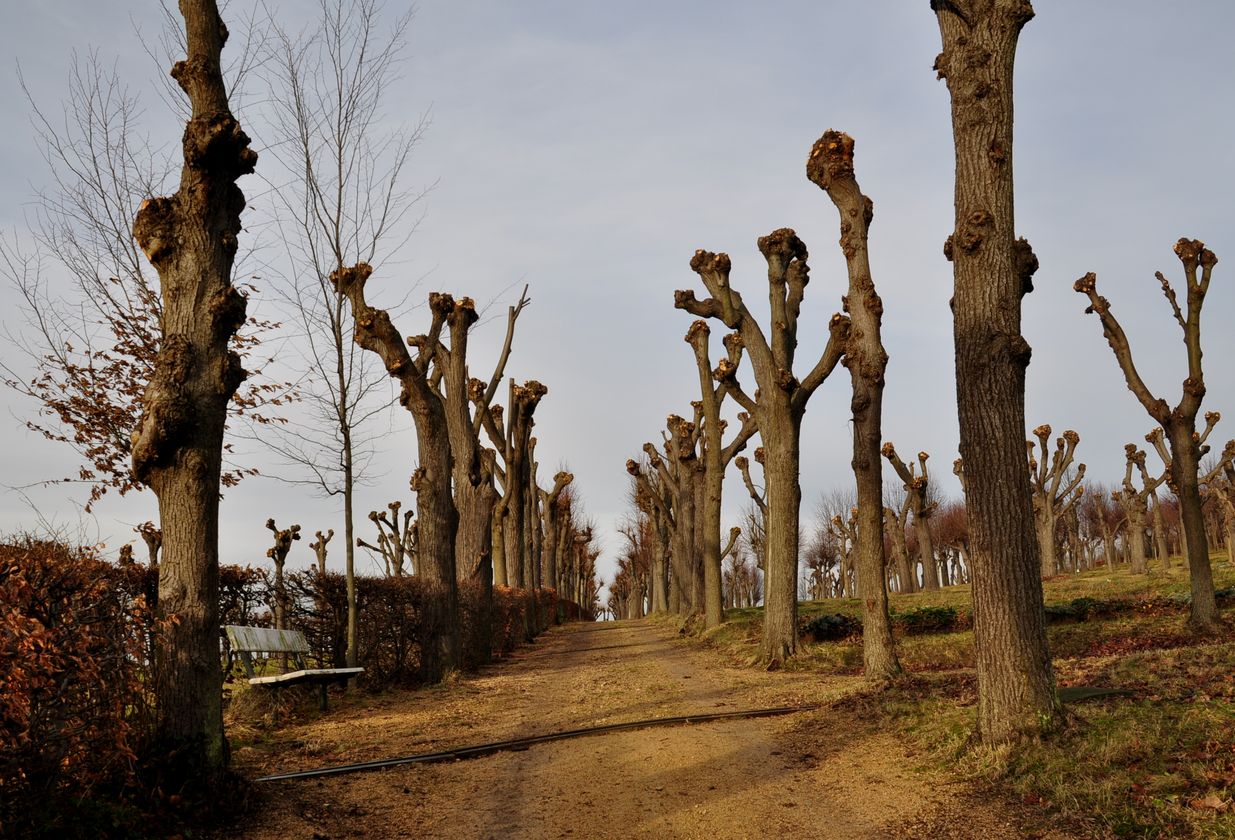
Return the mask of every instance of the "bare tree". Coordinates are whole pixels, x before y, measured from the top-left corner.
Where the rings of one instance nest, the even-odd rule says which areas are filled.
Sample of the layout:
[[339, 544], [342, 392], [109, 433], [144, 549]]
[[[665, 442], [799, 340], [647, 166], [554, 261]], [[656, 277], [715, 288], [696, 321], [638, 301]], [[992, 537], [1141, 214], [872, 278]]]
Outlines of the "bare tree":
[[410, 509], [404, 512], [400, 520], [401, 501], [396, 500], [388, 503], [386, 511], [371, 511], [367, 516], [374, 524], [378, 532], [376, 545], [366, 542], [363, 538], [357, 537], [356, 546], [369, 550], [382, 558], [386, 576], [397, 577], [416, 573], [416, 564], [418, 529], [414, 520], [414, 512]]
[[[544, 541], [542, 549], [543, 579], [546, 585], [560, 591], [560, 574], [558, 556], [558, 548], [562, 535], [562, 527], [560, 501], [565, 490], [574, 480], [573, 474], [565, 470], [560, 470], [554, 477], [554, 486], [548, 491], [537, 488], [542, 510], [544, 533]], [[650, 571], [656, 569], [656, 564], [652, 562]]]
[[884, 507], [884, 527], [890, 539], [894, 556], [894, 566], [899, 592], [903, 594], [917, 591], [916, 576], [910, 560], [906, 536], [909, 515], [913, 506], [913, 495], [905, 491], [898, 494], [889, 494]]
[[1059, 572], [1056, 550], [1056, 526], [1060, 518], [1066, 515], [1084, 493], [1081, 484], [1085, 474], [1085, 464], [1079, 464], [1074, 473], [1069, 472], [1080, 437], [1074, 430], [1067, 430], [1055, 442], [1055, 448], [1048, 460], [1047, 443], [1052, 431], [1049, 425], [1043, 424], [1033, 430], [1041, 456], [1040, 460], [1034, 456], [1034, 441], [1027, 441], [1027, 451], [1042, 578], [1048, 578]]
[[[503, 563], [495, 569], [495, 579], [498, 584], [520, 587], [533, 585], [534, 581], [525, 547], [527, 528], [527, 509], [531, 501], [531, 471], [533, 459], [530, 452], [534, 413], [540, 401], [548, 392], [547, 386], [532, 379], [519, 386], [512, 378], [509, 387], [507, 422], [505, 428], [498, 424], [492, 433], [494, 444], [504, 448], [503, 496], [494, 514], [500, 525], [503, 541]], [[500, 424], [500, 418], [495, 418], [496, 423]]]
[[[49, 116], [30, 98], [35, 135], [53, 178], [52, 186], [37, 195], [27, 229], [34, 248], [26, 251], [16, 239], [0, 239], [0, 273], [17, 289], [28, 330], [7, 336], [34, 371], [33, 378], [9, 361], [0, 362], [5, 384], [39, 404], [39, 416], [26, 424], [45, 438], [72, 446], [83, 460], [72, 480], [90, 488], [86, 511], [111, 488], [122, 494], [144, 486], [132, 473], [132, 446], [143, 390], [152, 375], [161, 337], [162, 299], [130, 224], [143, 200], [171, 188], [172, 161], [152, 148], [140, 125], [141, 104], [113, 70], [104, 69], [96, 53], [72, 65], [69, 89], [61, 120]], [[285, 387], [254, 376], [232, 395], [230, 413], [266, 422], [259, 408], [286, 400]], [[229, 341], [246, 363], [271, 323], [251, 318]], [[48, 264], [53, 264], [69, 278], [70, 298], [53, 296], [46, 278]], [[220, 473], [223, 486], [232, 486], [254, 469], [228, 466]], [[252, 286], [239, 286], [248, 295]]]
[[763, 331], [738, 292], [729, 285], [731, 262], [728, 254], [697, 251], [690, 264], [711, 296], [699, 301], [690, 289], [675, 292], [675, 306], [701, 318], [715, 318], [737, 333], [751, 361], [758, 387], [758, 402], [745, 393], [736, 377], [737, 371], [722, 364], [718, 368], [733, 397], [756, 422], [766, 455], [765, 470], [768, 510], [765, 574], [765, 611], [761, 657], [771, 665], [782, 663], [796, 651], [797, 591], [801, 489], [799, 483], [801, 421], [811, 395], [833, 371], [844, 352], [850, 321], [838, 312], [829, 323], [829, 339], [818, 361], [801, 381], [793, 373], [799, 314], [809, 276], [806, 245], [787, 227], [760, 238], [757, 244], [767, 263], [771, 310], [770, 339]]
[[945, 244], [945, 254], [954, 264], [953, 308], [960, 449], [966, 472], [978, 693], [978, 732], [988, 745], [1055, 727], [1062, 717], [1045, 632], [1045, 617], [1028, 472], [1024, 465], [1024, 385], [1031, 349], [1021, 333], [1021, 297], [1031, 291], [1037, 260], [1025, 239], [1016, 239], [1013, 192], [1013, 69], [1019, 33], [1035, 12], [1027, 0], [932, 0], [943, 46], [934, 66], [950, 92], [955, 155], [955, 228]]
[[[1123, 509], [1126, 517], [1125, 540], [1129, 549], [1129, 560], [1133, 574], [1143, 574], [1147, 572], [1145, 544], [1148, 510], [1148, 499], [1154, 496], [1156, 489], [1166, 481], [1168, 470], [1155, 477], [1149, 474], [1146, 464], [1146, 452], [1128, 443], [1125, 447], [1126, 469], [1121, 489], [1116, 492], [1115, 497]], [[1142, 481], [1142, 487], [1138, 489], [1133, 482], [1134, 468], [1138, 471]]]
[[1235, 446], [1232, 442], [1228, 442], [1223, 459], [1220, 464], [1222, 470], [1221, 479], [1212, 485], [1218, 494], [1223, 512], [1228, 560], [1228, 564], [1235, 566]]
[[[748, 460], [743, 456], [739, 456], [735, 460], [751, 500], [744, 516], [745, 526], [744, 530], [746, 547], [753, 557], [756, 568], [760, 570], [765, 568], [766, 552], [767, 518], [768, 513], [766, 483], [762, 486], [756, 485], [752, 479]], [[757, 447], [754, 453], [754, 459], [762, 468], [765, 458], [764, 447]]]
[[[834, 515], [829, 522], [830, 531], [838, 546], [841, 558], [840, 567], [840, 587], [845, 597], [856, 597], [860, 576], [855, 557], [860, 536], [859, 529], [858, 508], [854, 507], [848, 511], [848, 516]], [[880, 535], [882, 538], [882, 525]]]
[[660, 481], [659, 475], [647, 465], [628, 460], [627, 469], [631, 476], [630, 498], [641, 520], [648, 523], [653, 548], [650, 562], [651, 588], [651, 612], [661, 612], [670, 611], [669, 588], [669, 565], [673, 541], [672, 530], [671, 496], [668, 489]]
[[[928, 590], [939, 589], [939, 579], [930, 524], [930, 517], [938, 507], [930, 492], [930, 478], [927, 466], [929, 454], [921, 450], [917, 456], [917, 464], [906, 465], [897, 454], [894, 446], [890, 441], [883, 445], [881, 451], [903, 483], [913, 514], [914, 526], [922, 569], [922, 588]], [[913, 587], [910, 592], [917, 590], [916, 574], [912, 581]]]
[[334, 529], [328, 529], [325, 535], [320, 531], [315, 532], [315, 541], [308, 546], [314, 551], [318, 573], [323, 576], [326, 572], [326, 562], [328, 550], [327, 546], [334, 535]]
[[[331, 280], [350, 301], [356, 343], [380, 357], [388, 374], [401, 384], [399, 401], [411, 414], [417, 431], [418, 465], [411, 478], [411, 488], [417, 495], [417, 532], [418, 575], [441, 587], [442, 609], [441, 623], [430, 631], [434, 637], [421, 664], [423, 678], [433, 682], [459, 663], [458, 589], [455, 568], [455, 546], [459, 517], [451, 485], [452, 457], [445, 402], [430, 380], [443, 330], [450, 319], [462, 317], [452, 296], [440, 293], [430, 293], [429, 307], [432, 319], [427, 333], [409, 338], [406, 345], [386, 311], [368, 306], [365, 296], [365, 285], [373, 271], [367, 262], [333, 271]], [[470, 301], [464, 298], [457, 306], [466, 309]], [[408, 344], [418, 351], [414, 359], [408, 350]]]
[[161, 278], [161, 338], [131, 447], [134, 477], [155, 490], [164, 538], [160, 568], [159, 613], [169, 620], [157, 640], [155, 679], [157, 733], [167, 748], [176, 753], [180, 775], [216, 778], [227, 760], [221, 713], [222, 673], [218, 665], [218, 506], [224, 430], [228, 403], [246, 374], [230, 340], [245, 320], [246, 300], [230, 281], [245, 198], [235, 181], [254, 170], [257, 156], [230, 110], [219, 60], [227, 34], [214, 0], [181, 0], [188, 54], [171, 72], [188, 97], [192, 111], [183, 138], [184, 162], [179, 190], [172, 196], [143, 200], [134, 222], [133, 235]]
[[667, 419], [667, 433], [664, 446], [666, 458], [662, 457], [651, 442], [644, 445], [648, 471], [654, 471], [656, 478], [655, 484], [640, 462], [628, 459], [627, 470], [639, 483], [647, 501], [656, 506], [668, 529], [671, 541], [670, 557], [669, 608], [681, 613], [702, 612], [703, 575], [697, 538], [701, 529], [696, 527], [697, 502], [701, 496], [702, 473], [696, 451], [697, 425], [677, 415], [669, 415]]
[[277, 223], [289, 268], [278, 287], [300, 332], [305, 367], [299, 386], [304, 409], [286, 431], [261, 437], [295, 470], [281, 480], [313, 486], [319, 493], [342, 500], [348, 613], [347, 664], [356, 665], [358, 631], [354, 571], [356, 541], [354, 499], [356, 485], [363, 484], [375, 453], [370, 422], [387, 413], [392, 401], [383, 373], [355, 342], [343, 292], [331, 284], [332, 273], [357, 263], [378, 264], [394, 258], [416, 225], [407, 215], [422, 195], [407, 188], [405, 170], [411, 151], [422, 133], [424, 122], [391, 131], [383, 127], [385, 97], [396, 77], [411, 13], [385, 21], [378, 0], [319, 0], [319, 19], [312, 29], [293, 36], [274, 18], [271, 57], [266, 63], [270, 104], [270, 145], [283, 172], [269, 179], [278, 206]]
[[272, 559], [275, 569], [274, 592], [274, 608], [275, 628], [285, 629], [289, 605], [284, 580], [284, 571], [286, 560], [294, 541], [301, 539], [300, 535], [301, 525], [295, 524], [286, 529], [278, 529], [274, 519], [270, 517], [264, 526], [274, 534], [274, 544], [266, 553], [267, 558]]
[[1180, 501], [1183, 533], [1186, 541], [1191, 590], [1190, 624], [1197, 630], [1211, 629], [1218, 618], [1198, 476], [1202, 452], [1196, 428], [1196, 418], [1206, 391], [1203, 373], [1200, 337], [1200, 317], [1217, 257], [1201, 241], [1182, 238], [1173, 247], [1185, 274], [1186, 312], [1180, 307], [1175, 289], [1161, 271], [1155, 274], [1183, 335], [1187, 358], [1187, 375], [1183, 382], [1181, 399], [1174, 408], [1152, 393], [1137, 371], [1127, 336], [1111, 310], [1109, 301], [1096, 292], [1096, 276], [1092, 271], [1075, 282], [1074, 289], [1088, 298], [1087, 313], [1097, 314], [1128, 387], [1152, 418], [1164, 430], [1169, 447], [1170, 475], [1167, 482]]
[[[720, 532], [724, 472], [732, 460], [743, 449], [756, 430], [755, 422], [744, 412], [742, 426], [727, 446], [722, 442], [726, 424], [720, 417], [720, 407], [727, 393], [727, 379], [722, 375], [719, 382], [713, 374], [708, 345], [710, 331], [706, 321], [696, 320], [684, 338], [693, 348], [696, 361], [702, 398], [700, 405], [701, 423], [700, 444], [702, 448], [703, 480], [703, 503], [699, 512], [702, 535], [700, 549], [704, 575], [704, 608], [705, 628], [719, 627], [723, 620], [722, 583], [722, 561], [725, 553], [722, 549]], [[742, 351], [740, 336], [733, 334], [725, 339], [727, 352], [726, 365], [736, 368], [740, 363]]]
[[150, 569], [158, 569], [158, 560], [163, 541], [163, 533], [153, 522], [148, 521], [134, 528], [135, 532], [140, 535], [147, 548]]
[[829, 130], [814, 144], [806, 165], [807, 177], [828, 194], [840, 216], [840, 245], [848, 267], [848, 293], [841, 299], [852, 324], [846, 335], [843, 363], [849, 371], [852, 385], [853, 451], [852, 467], [856, 478], [859, 526], [859, 542], [856, 553], [863, 610], [863, 649], [864, 673], [868, 681], [883, 681], [901, 673], [892, 635], [888, 606], [883, 533], [883, 498], [880, 447], [882, 436], [882, 398], [888, 357], [880, 336], [883, 306], [873, 283], [869, 261], [868, 235], [873, 216], [873, 201], [862, 193], [854, 173], [854, 140], [847, 134]]

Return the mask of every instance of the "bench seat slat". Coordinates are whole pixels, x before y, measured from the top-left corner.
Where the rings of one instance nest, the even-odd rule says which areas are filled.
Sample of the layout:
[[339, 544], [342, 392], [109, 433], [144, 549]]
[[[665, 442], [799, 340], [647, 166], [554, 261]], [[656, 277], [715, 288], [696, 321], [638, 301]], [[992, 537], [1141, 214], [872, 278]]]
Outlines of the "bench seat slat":
[[287, 684], [305, 681], [329, 680], [354, 676], [362, 674], [365, 668], [356, 667], [352, 668], [322, 669], [304, 669], [276, 675], [257, 677], [247, 680], [251, 685], [272, 684]]

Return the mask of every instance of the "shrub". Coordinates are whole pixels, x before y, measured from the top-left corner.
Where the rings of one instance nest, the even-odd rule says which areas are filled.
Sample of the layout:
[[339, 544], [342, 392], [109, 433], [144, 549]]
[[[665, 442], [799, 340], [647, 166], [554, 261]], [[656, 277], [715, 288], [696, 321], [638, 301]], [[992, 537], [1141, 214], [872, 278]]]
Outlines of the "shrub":
[[967, 613], [963, 615], [955, 608], [950, 606], [922, 606], [904, 612], [894, 613], [891, 616], [893, 627], [898, 629], [906, 635], [914, 635], [951, 632], [968, 628], [971, 624], [971, 620]]
[[0, 546], [0, 834], [42, 833], [48, 836], [93, 836], [117, 831], [114, 824], [124, 793], [135, 783], [137, 758], [149, 721], [142, 677], [150, 623], [144, 594], [133, 596], [129, 587], [139, 576], [100, 560], [93, 552], [46, 541], [22, 540]]
[[825, 613], [815, 617], [803, 625], [800, 634], [806, 636], [815, 642], [839, 640], [862, 634], [862, 625], [860, 620], [854, 616], [837, 613]]

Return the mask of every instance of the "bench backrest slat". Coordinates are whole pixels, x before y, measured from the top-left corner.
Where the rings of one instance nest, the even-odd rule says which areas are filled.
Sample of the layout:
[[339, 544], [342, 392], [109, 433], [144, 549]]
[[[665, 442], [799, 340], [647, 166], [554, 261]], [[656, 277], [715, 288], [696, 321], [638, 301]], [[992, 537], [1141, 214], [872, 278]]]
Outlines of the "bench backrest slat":
[[311, 652], [305, 635], [299, 631], [232, 625], [227, 625], [225, 628], [231, 648], [235, 652], [297, 653], [302, 654]]

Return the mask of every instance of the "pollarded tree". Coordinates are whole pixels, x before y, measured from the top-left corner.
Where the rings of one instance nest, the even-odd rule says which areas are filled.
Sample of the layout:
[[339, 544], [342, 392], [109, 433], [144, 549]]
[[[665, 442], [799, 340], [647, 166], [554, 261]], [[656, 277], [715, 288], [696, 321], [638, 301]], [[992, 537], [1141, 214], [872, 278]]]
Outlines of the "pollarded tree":
[[704, 574], [704, 608], [705, 628], [717, 627], [723, 622], [722, 563], [724, 555], [721, 544], [721, 516], [724, 473], [732, 460], [743, 449], [756, 430], [755, 424], [745, 412], [741, 429], [726, 446], [723, 442], [725, 423], [720, 416], [720, 407], [727, 393], [726, 369], [736, 369], [740, 363], [742, 351], [740, 336], [733, 334], [725, 338], [725, 345], [728, 352], [718, 376], [712, 371], [708, 343], [710, 331], [706, 321], [696, 320], [684, 338], [693, 348], [697, 366], [702, 399], [700, 405], [701, 422], [700, 436], [703, 470], [703, 503], [698, 513], [702, 534], [699, 547]]
[[459, 527], [456, 539], [456, 575], [459, 580], [479, 579], [485, 587], [494, 579], [493, 518], [498, 496], [494, 482], [496, 471], [495, 455], [481, 446], [480, 435], [493, 399], [500, 385], [512, 347], [517, 319], [530, 300], [525, 287], [517, 304], [508, 307], [506, 333], [502, 349], [488, 382], [469, 378], [467, 354], [470, 331], [478, 319], [473, 301], [468, 297], [458, 301], [448, 322], [449, 346], [438, 343], [436, 363], [441, 375], [432, 383], [445, 408], [452, 455], [452, 480], [459, 517]]
[[1050, 425], [1044, 424], [1033, 430], [1041, 455], [1040, 460], [1034, 456], [1034, 441], [1027, 441], [1028, 461], [1040, 557], [1041, 575], [1044, 579], [1059, 573], [1059, 568], [1056, 553], [1056, 524], [1076, 503], [1083, 495], [1082, 483], [1086, 468], [1083, 463], [1078, 465], [1075, 472], [1068, 478], [1079, 436], [1074, 430], [1067, 430], [1055, 442], [1055, 450], [1047, 460], [1047, 443], [1052, 431]]
[[548, 392], [547, 386], [531, 379], [520, 386], [511, 380], [508, 404], [508, 425], [506, 430], [505, 451], [504, 495], [501, 505], [506, 570], [510, 586], [519, 587], [534, 585], [533, 574], [525, 547], [527, 509], [530, 503], [532, 459], [530, 449], [534, 413], [540, 401]]
[[839, 548], [841, 559], [839, 570], [840, 589], [845, 597], [855, 597], [860, 583], [860, 574], [855, 561], [856, 550], [860, 536], [859, 532], [858, 507], [850, 508], [848, 518], [835, 514], [829, 522], [829, 529]]
[[376, 546], [357, 536], [356, 546], [375, 553], [382, 558], [386, 576], [401, 577], [405, 574], [415, 574], [417, 566], [417, 549], [418, 529], [414, 519], [414, 512], [410, 509], [404, 512], [400, 521], [401, 502], [397, 500], [388, 503], [386, 511], [371, 511], [368, 516], [378, 530]]
[[1046, 637], [1044, 606], [1030, 489], [1023, 443], [1025, 378], [1032, 351], [1021, 333], [1021, 298], [1032, 289], [1032, 276], [1039, 265], [1028, 243], [1015, 235], [1013, 176], [1013, 70], [1019, 33], [1035, 12], [1027, 0], [931, 0], [941, 33], [942, 49], [934, 67], [949, 89], [955, 153], [955, 226], [943, 249], [954, 271], [953, 309], [960, 453], [965, 462], [978, 690], [978, 730], [984, 743], [997, 743], [1055, 727], [1062, 717]]
[[574, 480], [573, 474], [563, 469], [555, 475], [553, 487], [547, 491], [539, 487], [535, 489], [539, 496], [542, 510], [544, 537], [542, 552], [542, 579], [545, 585], [560, 591], [559, 548], [559, 543], [562, 537], [562, 529], [560, 501], [565, 490]]
[[1228, 560], [1231, 565], [1235, 565], [1235, 441], [1230, 441], [1223, 452], [1224, 457], [1221, 462], [1222, 475], [1221, 480], [1215, 480], [1211, 486], [1218, 495], [1223, 512]]
[[672, 497], [669, 490], [660, 480], [659, 474], [647, 465], [628, 459], [627, 470], [631, 477], [630, 498], [640, 518], [649, 524], [650, 539], [653, 546], [651, 561], [651, 612], [663, 612], [670, 610], [670, 587], [669, 574], [673, 541]]
[[837, 312], [830, 321], [828, 341], [818, 361], [801, 381], [793, 374], [800, 308], [809, 276], [806, 245], [787, 227], [759, 239], [757, 244], [767, 263], [771, 314], [770, 335], [766, 335], [730, 281], [731, 260], [727, 254], [697, 251], [690, 264], [711, 296], [699, 301], [690, 289], [675, 292], [675, 306], [701, 318], [715, 318], [738, 333], [751, 362], [758, 388], [758, 402], [745, 393], [736, 377], [737, 370], [725, 371], [729, 392], [756, 422], [766, 455], [765, 470], [768, 509], [764, 623], [761, 656], [769, 665], [783, 663], [796, 649], [797, 591], [801, 491], [799, 480], [801, 422], [810, 397], [835, 368], [844, 352], [850, 320]]
[[236, 180], [254, 170], [257, 156], [230, 110], [219, 61], [227, 33], [214, 0], [180, 0], [180, 10], [185, 22], [187, 58], [174, 64], [172, 75], [190, 99], [191, 113], [183, 137], [183, 165], [179, 190], [174, 195], [143, 200], [134, 221], [133, 235], [160, 277], [162, 311], [160, 341], [131, 447], [134, 478], [153, 489], [158, 499], [164, 544], [159, 579], [159, 614], [169, 620], [158, 635], [155, 662], [156, 732], [163, 745], [179, 762], [173, 776], [217, 778], [227, 759], [222, 719], [222, 676], [218, 656], [218, 507], [224, 431], [228, 403], [247, 374], [230, 341], [245, 320], [246, 300], [230, 282], [245, 201]]
[[[355, 339], [362, 348], [378, 355], [388, 374], [400, 384], [399, 402], [411, 413], [417, 431], [418, 465], [411, 478], [411, 489], [417, 494], [417, 575], [441, 588], [442, 609], [439, 623], [429, 631], [431, 640], [425, 647], [421, 670], [426, 681], [436, 681], [445, 671], [459, 664], [458, 590], [455, 569], [455, 543], [459, 519], [451, 484], [453, 464], [445, 403], [430, 381], [441, 333], [457, 307], [449, 294], [433, 293], [429, 296], [431, 323], [427, 334], [410, 337], [405, 344], [386, 311], [368, 306], [364, 289], [373, 269], [364, 262], [331, 273], [332, 284], [350, 301]], [[415, 358], [408, 352], [408, 345], [418, 350]]]
[[[911, 464], [907, 465], [900, 459], [891, 441], [883, 445], [881, 452], [891, 465], [902, 482], [913, 511], [914, 526], [922, 569], [922, 589], [929, 590], [939, 589], [938, 567], [936, 563], [930, 517], [939, 506], [931, 497], [927, 461], [930, 455], [923, 451], [919, 451], [917, 465]], [[913, 580], [914, 587], [907, 591], [917, 591], [916, 575]]]
[[906, 534], [909, 515], [913, 505], [912, 493], [902, 493], [899, 503], [891, 497], [884, 509], [884, 526], [891, 543], [896, 577], [898, 587], [897, 591], [901, 593], [917, 592], [916, 577], [909, 556]]
[[[1160, 427], [1155, 427], [1145, 437], [1146, 442], [1151, 444], [1165, 466], [1164, 481], [1179, 500], [1179, 493], [1173, 480], [1173, 459], [1172, 454], [1164, 439], [1164, 430]], [[1219, 412], [1211, 411], [1204, 414], [1206, 425], [1202, 432], [1193, 436], [1200, 457], [1204, 457], [1210, 450], [1207, 441], [1213, 429], [1222, 417]], [[1156, 492], [1150, 495], [1153, 506], [1155, 528], [1165, 533], [1163, 510], [1163, 505], [1159, 502]], [[1208, 475], [1198, 475], [1198, 489], [1203, 507], [1205, 499], [1204, 489], [1209, 482], [1220, 474], [1221, 468], [1220, 463], [1215, 465], [1216, 471]], [[1188, 553], [1188, 536], [1183, 524], [1182, 505], [1180, 502], [1178, 512], [1179, 534], [1182, 554], [1186, 557]], [[1169, 553], [1163, 550], [1164, 562], [1164, 568], [1169, 568]]]
[[1212, 628], [1218, 619], [1198, 477], [1202, 454], [1196, 427], [1196, 418], [1206, 391], [1203, 373], [1200, 334], [1200, 317], [1217, 257], [1201, 241], [1181, 238], [1173, 248], [1184, 270], [1186, 291], [1185, 311], [1180, 307], [1177, 295], [1169, 280], [1159, 271], [1155, 275], [1183, 333], [1187, 359], [1187, 375], [1183, 382], [1181, 399], [1174, 408], [1152, 393], [1136, 369], [1129, 340], [1110, 308], [1110, 302], [1096, 292], [1096, 275], [1091, 272], [1076, 281], [1073, 288], [1090, 300], [1086, 312], [1097, 314], [1129, 389], [1164, 432], [1169, 446], [1170, 486], [1180, 500], [1182, 527], [1186, 545], [1192, 598], [1189, 623], [1197, 630]]
[[668, 415], [664, 459], [651, 442], [643, 445], [650, 469], [655, 471], [656, 485], [639, 462], [628, 460], [626, 469], [638, 481], [646, 499], [657, 507], [668, 528], [671, 542], [670, 553], [669, 608], [680, 613], [703, 612], [703, 575], [700, 563], [696, 524], [697, 502], [701, 496], [702, 472], [696, 450], [696, 425], [677, 415]]
[[[766, 484], [761, 488], [752, 481], [748, 459], [739, 455], [735, 460], [751, 500], [745, 515], [745, 543], [754, 558], [757, 568], [763, 570], [765, 563], [766, 553], [767, 513], [768, 515]], [[762, 467], [765, 457], [763, 447], [757, 447], [754, 453], [754, 460]]]
[[297, 523], [286, 529], [278, 529], [274, 519], [270, 517], [264, 526], [274, 534], [274, 544], [266, 553], [267, 557], [273, 561], [275, 569], [274, 590], [274, 610], [275, 628], [286, 629], [286, 622], [288, 611], [288, 600], [284, 580], [284, 567], [293, 542], [301, 539], [300, 534], [301, 526]]
[[134, 528], [135, 532], [139, 534], [146, 546], [150, 568], [157, 569], [163, 541], [163, 532], [152, 522], [148, 521]]
[[878, 681], [894, 677], [901, 669], [895, 651], [888, 611], [883, 531], [883, 499], [880, 445], [882, 438], [882, 400], [888, 357], [880, 336], [883, 306], [874, 286], [869, 263], [868, 235], [873, 216], [873, 201], [862, 193], [854, 173], [854, 140], [845, 133], [829, 130], [814, 144], [806, 165], [808, 178], [827, 193], [840, 214], [840, 244], [848, 269], [848, 293], [841, 299], [852, 324], [846, 335], [843, 363], [850, 372], [852, 389], [853, 447], [852, 467], [856, 478], [859, 540], [856, 551], [860, 595], [863, 606], [863, 648], [864, 672], [867, 680]]
[[[1156, 490], [1167, 478], [1167, 471], [1156, 477], [1150, 476], [1146, 464], [1146, 453], [1132, 444], [1127, 444], [1125, 448], [1126, 470], [1121, 488], [1113, 496], [1120, 504], [1126, 517], [1125, 540], [1129, 550], [1129, 560], [1132, 574], [1143, 574], [1147, 572], [1145, 545], [1146, 529], [1148, 525], [1148, 499], [1153, 496]], [[1138, 489], [1133, 482], [1134, 467], [1142, 478], [1142, 487]]]
[[315, 541], [309, 544], [309, 548], [314, 551], [315, 558], [319, 575], [324, 575], [326, 572], [326, 562], [328, 551], [328, 544], [334, 535], [334, 529], [330, 529], [324, 534], [320, 531], [315, 532]]

